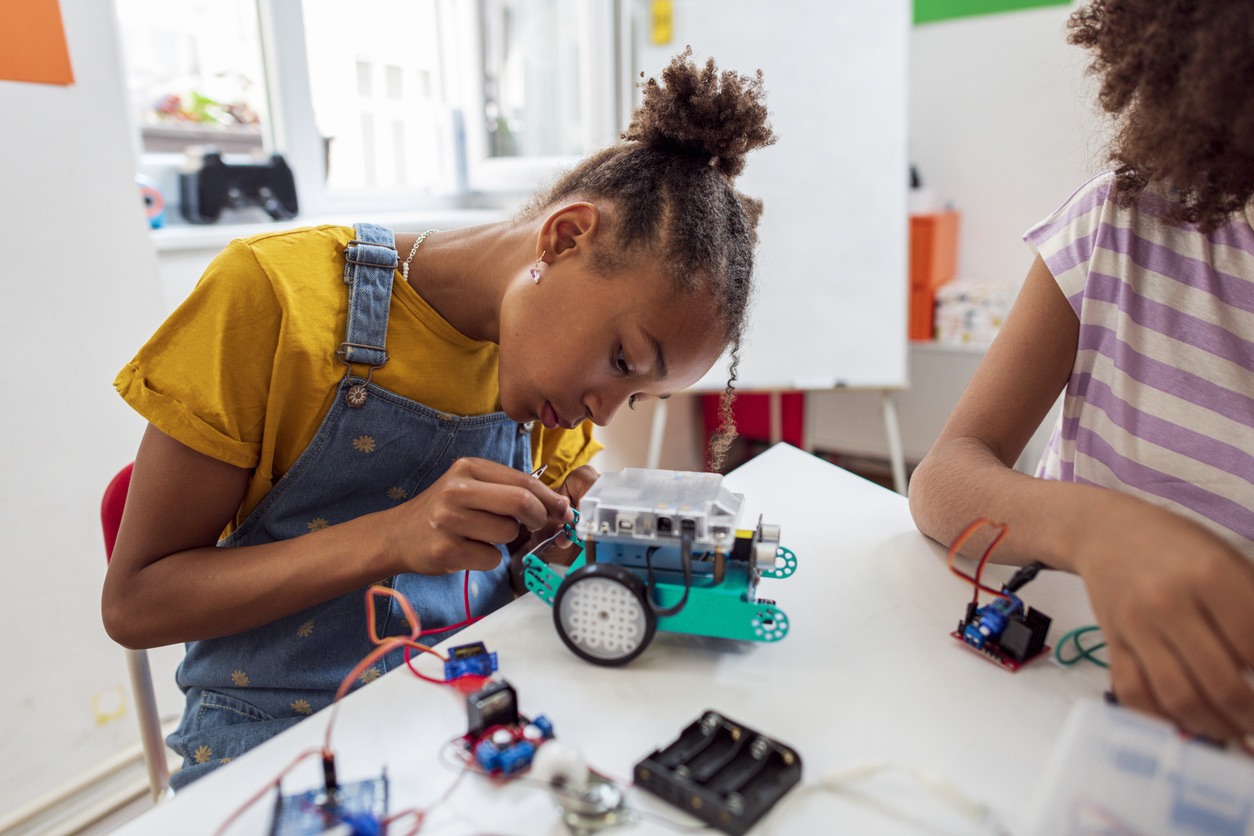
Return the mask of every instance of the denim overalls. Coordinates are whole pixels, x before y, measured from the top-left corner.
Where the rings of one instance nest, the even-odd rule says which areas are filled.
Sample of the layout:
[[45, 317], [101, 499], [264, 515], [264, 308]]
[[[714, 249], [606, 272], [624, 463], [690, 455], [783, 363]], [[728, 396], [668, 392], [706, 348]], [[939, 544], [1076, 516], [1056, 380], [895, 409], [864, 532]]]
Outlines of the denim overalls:
[[[344, 277], [350, 295], [347, 334], [337, 353], [354, 372], [340, 383], [332, 406], [308, 447], [244, 522], [218, 545], [225, 548], [260, 544], [290, 538], [397, 505], [425, 490], [461, 456], [492, 459], [526, 471], [530, 466], [530, 427], [513, 422], [503, 412], [465, 418], [443, 413], [397, 395], [355, 376], [357, 371], [386, 363], [385, 341], [393, 280], [397, 259], [391, 230], [361, 223], [347, 249]], [[181, 725], [166, 741], [186, 761], [171, 778], [176, 790], [330, 704], [343, 677], [374, 648], [369, 641], [363, 588], [252, 630], [231, 636], [189, 643], [176, 680], [188, 697]], [[463, 572], [439, 576], [401, 574], [384, 581], [409, 598], [425, 629], [464, 621]], [[470, 596], [473, 615], [486, 614], [511, 600], [506, 553], [495, 571], [471, 573]], [[393, 598], [376, 598], [377, 635], [408, 635], [409, 627]], [[354, 688], [403, 663], [403, 650], [386, 655], [360, 676]], [[433, 644], [452, 634], [443, 632], [423, 640]]]

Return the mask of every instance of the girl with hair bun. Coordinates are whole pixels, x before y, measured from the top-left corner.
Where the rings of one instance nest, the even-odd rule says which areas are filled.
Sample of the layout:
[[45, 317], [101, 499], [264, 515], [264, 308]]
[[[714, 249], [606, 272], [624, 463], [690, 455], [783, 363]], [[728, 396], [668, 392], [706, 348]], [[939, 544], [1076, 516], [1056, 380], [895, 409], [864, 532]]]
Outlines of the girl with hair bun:
[[[1037, 255], [1008, 320], [911, 483], [910, 505], [921, 531], [947, 543], [971, 520], [984, 516], [1010, 525], [997, 557], [1072, 571], [1083, 579], [1106, 642], [1113, 692], [1122, 704], [1172, 719], [1187, 731], [1224, 741], [1254, 734], [1254, 3], [1224, 1], [1097, 0], [1072, 14], [1071, 42], [1090, 50], [1103, 108], [1117, 119], [1109, 171], [1081, 186], [1060, 208], [1024, 235]], [[1015, 472], [1011, 465], [1061, 392], [1064, 411], [1035, 479]]]
[[[181, 787], [330, 703], [343, 677], [372, 650], [363, 616], [363, 590], [382, 578], [411, 601], [425, 629], [448, 627], [430, 642], [511, 600], [511, 559], [560, 528], [598, 474], [587, 464], [598, 448], [589, 427], [607, 424], [624, 404], [668, 397], [700, 380], [728, 347], [737, 355], [751, 288], [755, 226], [762, 207], [732, 186], [750, 151], [773, 142], [760, 78], [693, 63], [689, 49], [644, 86], [643, 102], [620, 142], [585, 159], [510, 220], [464, 229], [406, 234], [367, 224], [279, 231], [233, 242], [212, 262], [194, 291], [119, 374], [114, 387], [149, 423], [137, 454], [125, 514], [106, 579], [101, 611], [110, 636], [129, 648], [188, 643], [177, 681], [188, 697], [182, 723], [167, 741], [186, 761], [171, 783]], [[377, 635], [408, 635], [409, 629], [395, 601], [375, 613]], [[358, 677], [363, 684], [404, 662], [398, 649]], [[732, 398], [734, 361], [723, 404]]]

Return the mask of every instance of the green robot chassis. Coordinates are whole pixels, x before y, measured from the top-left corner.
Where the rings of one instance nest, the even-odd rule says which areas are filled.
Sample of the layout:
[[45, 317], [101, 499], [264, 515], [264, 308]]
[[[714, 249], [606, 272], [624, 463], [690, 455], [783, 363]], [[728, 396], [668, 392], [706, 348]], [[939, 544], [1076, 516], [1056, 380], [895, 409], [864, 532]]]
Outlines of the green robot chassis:
[[525, 586], [553, 608], [555, 626], [564, 643], [580, 658], [602, 665], [623, 665], [643, 652], [657, 631], [772, 643], [785, 637], [790, 627], [785, 613], [771, 600], [755, 597], [760, 577], [783, 579], [796, 572], [797, 556], [779, 544], [779, 527], [758, 522], [754, 529], [736, 529], [744, 497], [726, 489], [719, 474], [629, 468], [620, 472], [603, 474], [582, 499], [582, 511], [565, 531], [582, 552], [563, 576], [533, 552], [524, 559]]

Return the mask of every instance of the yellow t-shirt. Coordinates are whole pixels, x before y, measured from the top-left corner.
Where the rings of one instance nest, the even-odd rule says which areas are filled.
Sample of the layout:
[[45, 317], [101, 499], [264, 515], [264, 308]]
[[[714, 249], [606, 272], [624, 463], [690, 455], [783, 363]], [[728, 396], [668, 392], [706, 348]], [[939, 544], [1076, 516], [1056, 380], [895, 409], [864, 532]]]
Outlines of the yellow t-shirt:
[[[334, 352], [345, 338], [349, 292], [343, 280], [343, 250], [354, 235], [350, 227], [325, 226], [264, 234], [233, 242], [213, 260], [194, 290], [115, 379], [114, 385], [123, 398], [154, 426], [189, 447], [227, 463], [254, 470], [244, 501], [228, 531], [243, 521], [307, 447], [324, 418], [346, 369]], [[466, 337], [441, 317], [396, 273], [387, 333], [388, 362], [373, 373], [373, 382], [397, 394], [443, 412], [469, 417], [499, 411], [498, 345]], [[601, 449], [587, 423], [575, 430], [547, 430], [537, 422], [531, 431], [534, 465], [548, 464], [543, 480], [554, 487]], [[353, 373], [362, 377], [367, 368], [357, 365]]]

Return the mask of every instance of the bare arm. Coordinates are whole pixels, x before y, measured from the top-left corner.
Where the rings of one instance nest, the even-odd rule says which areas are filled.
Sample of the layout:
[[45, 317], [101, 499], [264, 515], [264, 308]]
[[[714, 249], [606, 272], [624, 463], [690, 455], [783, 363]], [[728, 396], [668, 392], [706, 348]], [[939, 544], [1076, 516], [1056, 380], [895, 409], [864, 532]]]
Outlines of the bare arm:
[[520, 523], [534, 530], [568, 515], [567, 501], [529, 476], [500, 464], [478, 459], [460, 459], [435, 485], [402, 505], [286, 541], [227, 549], [213, 546], [244, 497], [250, 472], [198, 453], [150, 426], [140, 444], [119, 535], [104, 585], [102, 611], [107, 632], [120, 643], [132, 647], [148, 647], [225, 635], [250, 629], [402, 571], [438, 574], [465, 569], [491, 570], [500, 562], [496, 544], [511, 541]]
[[[1013, 470], [1013, 464], [1063, 388], [1073, 365], [1078, 335], [1078, 320], [1043, 262], [1038, 258], [1032, 267], [1007, 321], [930, 451], [913, 474], [909, 496], [911, 511], [921, 531], [940, 542], [950, 543], [969, 522], [983, 515], [1012, 525], [1010, 532], [995, 554], [998, 561], [1021, 564], [1039, 560], [1052, 567], [1072, 570], [1073, 540], [1081, 513], [1105, 496], [1085, 497], [1089, 490], [1073, 492], [1056, 483], [1045, 483]], [[1049, 508], [1036, 515], [1022, 515], [1021, 510], [1043, 501]], [[1094, 495], [1110, 493], [1092, 488]]]
[[1015, 471], [1011, 466], [1069, 377], [1077, 343], [1079, 322], [1043, 262], [1037, 258], [1011, 314], [935, 444], [913, 475], [909, 506], [921, 531], [947, 544], [972, 520], [985, 515], [1011, 527], [995, 557], [1000, 561], [1022, 563], [1034, 561], [1082, 575], [1109, 646], [1114, 688], [1123, 703], [1172, 718], [1187, 729], [1221, 739], [1254, 731], [1254, 692], [1242, 677], [1242, 671], [1254, 667], [1254, 567], [1220, 538], [1192, 521], [1129, 495], [1093, 486], [1038, 480]]

